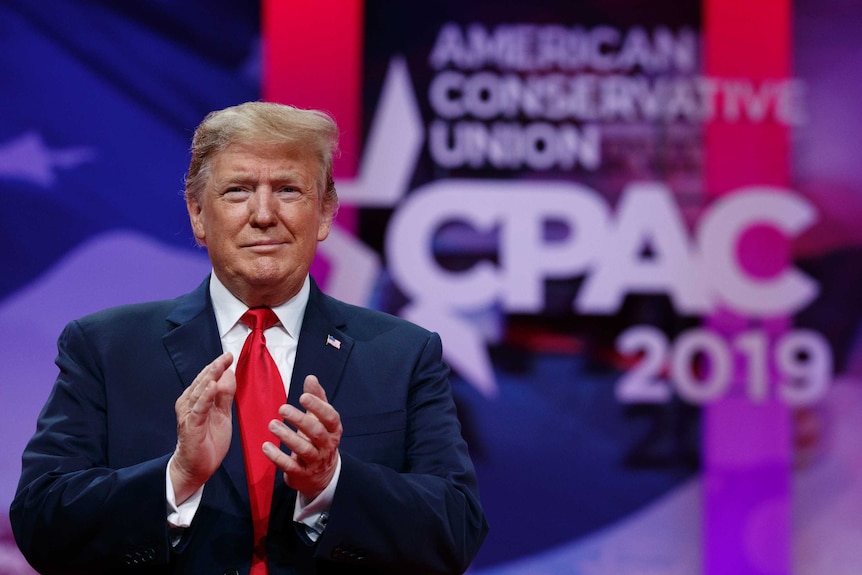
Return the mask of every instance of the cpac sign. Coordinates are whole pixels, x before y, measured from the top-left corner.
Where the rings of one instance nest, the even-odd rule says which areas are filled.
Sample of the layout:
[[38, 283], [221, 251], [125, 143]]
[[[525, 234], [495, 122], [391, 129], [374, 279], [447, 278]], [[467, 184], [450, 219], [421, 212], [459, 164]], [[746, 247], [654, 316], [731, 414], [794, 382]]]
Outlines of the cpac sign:
[[[761, 187], [742, 188], [714, 202], [700, 217], [691, 235], [667, 187], [657, 183], [633, 183], [625, 189], [613, 214], [599, 193], [579, 184], [528, 181], [444, 180], [425, 185], [409, 195], [394, 214], [386, 238], [386, 258], [396, 283], [417, 304], [458, 312], [482, 309], [499, 303], [508, 312], [537, 313], [544, 308], [544, 281], [548, 279], [585, 278], [573, 302], [574, 311], [586, 314], [613, 314], [620, 308], [627, 294], [666, 294], [679, 314], [703, 315], [722, 308], [752, 317], [788, 316], [808, 305], [818, 294], [818, 283], [788, 263], [769, 273], [755, 273], [743, 264], [744, 234], [754, 228], [768, 229], [780, 237], [791, 239], [816, 222], [816, 212], [808, 202], [784, 189]], [[460, 221], [478, 231], [498, 230], [497, 262], [481, 260], [465, 270], [452, 271], [443, 267], [435, 257], [432, 247], [442, 225]], [[548, 222], [564, 223], [568, 231], [564, 238], [549, 238], [545, 231]]]
[[[337, 182], [341, 201], [354, 206], [395, 208], [385, 236], [386, 266], [394, 282], [409, 300], [397, 313], [442, 335], [446, 344], [443, 357], [475, 388], [491, 398], [498, 390], [487, 343], [499, 337], [493, 321], [474, 321], [488, 312], [537, 313], [545, 310], [545, 280], [581, 278], [572, 306], [576, 313], [602, 315], [616, 313], [629, 294], [665, 295], [679, 314], [707, 316], [720, 309], [755, 318], [793, 315], [817, 297], [819, 285], [792, 265], [787, 256], [789, 241], [815, 223], [817, 213], [805, 199], [781, 188], [750, 187], [737, 190], [709, 205], [690, 229], [666, 186], [656, 183], [631, 183], [612, 209], [597, 191], [576, 183], [535, 180], [438, 180], [409, 191], [409, 184], [426, 135], [405, 61], [397, 58], [391, 62], [363, 154], [357, 179]], [[619, 383], [618, 396], [623, 401], [666, 401], [671, 395], [662, 366], [671, 363], [671, 385], [681, 396], [700, 403], [720, 398], [730, 379], [720, 368], [732, 354], [746, 353], [753, 372], [750, 396], [755, 400], [764, 397], [762, 381], [773, 372], [758, 370], [776, 364], [797, 385], [798, 375], [811, 382], [802, 396], [784, 400], [810, 403], [822, 395], [831, 375], [831, 352], [820, 334], [792, 332], [771, 343], [769, 332], [745, 333], [730, 341], [706, 328], [683, 334], [674, 342], [651, 326], [631, 326], [618, 337], [617, 348], [622, 355], [643, 352], [644, 359]], [[339, 298], [368, 304], [382, 264], [376, 252], [335, 227], [321, 249], [333, 264], [327, 279], [327, 291]], [[465, 269], [447, 269], [433, 249], [449, 224], [465, 224], [486, 237], [494, 236], [493, 260], [479, 259]], [[703, 383], [693, 358], [707, 356], [715, 367]], [[562, 237], [547, 234], [549, 227], [566, 230]], [[764, 238], [779, 249], [764, 253]]]

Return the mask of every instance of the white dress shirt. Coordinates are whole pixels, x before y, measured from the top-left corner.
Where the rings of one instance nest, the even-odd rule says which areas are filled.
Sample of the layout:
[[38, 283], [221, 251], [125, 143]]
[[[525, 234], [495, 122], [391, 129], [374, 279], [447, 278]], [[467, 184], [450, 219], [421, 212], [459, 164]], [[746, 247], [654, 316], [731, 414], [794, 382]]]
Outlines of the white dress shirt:
[[[276, 364], [285, 387], [285, 397], [289, 396], [289, 389], [302, 322], [310, 291], [310, 279], [306, 277], [300, 292], [285, 303], [272, 308], [280, 322], [265, 331], [266, 345]], [[232, 353], [234, 359], [231, 369], [235, 369], [243, 345], [251, 329], [239, 319], [249, 309], [226, 288], [213, 272], [209, 288], [223, 349]], [[326, 516], [330, 507], [340, 473], [341, 463], [339, 455], [333, 479], [323, 492], [310, 501], [298, 494], [294, 512], [294, 521], [303, 523], [310, 538], [316, 540], [326, 523]], [[173, 528], [184, 528], [189, 526], [198, 508], [204, 486], [182, 504], [177, 505], [169, 474], [166, 469], [168, 522]]]

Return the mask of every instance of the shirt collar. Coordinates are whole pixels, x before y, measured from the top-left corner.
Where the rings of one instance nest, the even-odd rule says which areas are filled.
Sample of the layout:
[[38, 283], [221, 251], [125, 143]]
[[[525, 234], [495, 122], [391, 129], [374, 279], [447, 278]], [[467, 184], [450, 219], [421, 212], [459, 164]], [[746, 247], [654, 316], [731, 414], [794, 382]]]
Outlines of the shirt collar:
[[[213, 271], [211, 274], [209, 288], [215, 314], [220, 337], [224, 337], [239, 321], [241, 317], [249, 308], [226, 288]], [[307, 274], [299, 292], [285, 303], [272, 308], [283, 327], [292, 338], [297, 339], [300, 331], [305, 310], [310, 295], [310, 282]]]

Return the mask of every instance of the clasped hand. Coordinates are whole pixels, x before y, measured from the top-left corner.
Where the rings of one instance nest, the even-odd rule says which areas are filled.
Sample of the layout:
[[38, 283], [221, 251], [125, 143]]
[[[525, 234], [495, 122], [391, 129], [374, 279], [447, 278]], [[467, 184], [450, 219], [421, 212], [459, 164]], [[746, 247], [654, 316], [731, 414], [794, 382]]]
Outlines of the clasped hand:
[[304, 379], [303, 393], [298, 400], [306, 412], [288, 404], [281, 406], [278, 413], [285, 421], [274, 419], [269, 423], [269, 430], [291, 451], [290, 455], [283, 452], [272, 442], [263, 443], [264, 454], [283, 471], [286, 484], [310, 500], [323, 491], [332, 479], [337, 465], [338, 448], [343, 431], [339, 414], [328, 401], [325, 392], [315, 375], [309, 375]]
[[[229, 448], [232, 431], [231, 410], [236, 388], [236, 377], [230, 368], [233, 358], [229, 352], [225, 352], [204, 368], [175, 403], [178, 440], [169, 471], [177, 503], [182, 503], [203, 485], [221, 464]], [[299, 401], [306, 412], [289, 405], [282, 405], [278, 413], [285, 421], [274, 419], [266, 424], [275, 437], [292, 452], [286, 455], [274, 442], [265, 442], [261, 447], [266, 456], [283, 472], [286, 484], [300, 493], [308, 500], [313, 499], [329, 484], [335, 472], [342, 429], [340, 416], [328, 401], [325, 393], [316, 376], [310, 375], [305, 378], [302, 394]]]

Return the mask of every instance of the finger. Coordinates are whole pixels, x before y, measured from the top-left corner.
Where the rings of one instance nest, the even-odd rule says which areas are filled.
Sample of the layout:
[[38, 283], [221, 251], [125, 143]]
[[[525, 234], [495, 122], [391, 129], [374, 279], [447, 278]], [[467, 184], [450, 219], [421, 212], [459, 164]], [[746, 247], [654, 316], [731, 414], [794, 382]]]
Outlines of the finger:
[[314, 375], [309, 375], [305, 378], [303, 389], [304, 393], [299, 397], [299, 403], [307, 410], [318, 418], [330, 432], [334, 432], [340, 427], [340, 417], [337, 412], [328, 401], [325, 391], [321, 385], [318, 378]]
[[295, 428], [298, 435], [316, 446], [323, 446], [326, 441], [327, 434], [331, 433], [321, 418], [327, 416], [316, 414], [312, 412], [304, 412], [291, 405], [284, 405], [279, 411], [279, 415], [289, 424]]
[[218, 380], [230, 367], [233, 361], [233, 355], [229, 352], [224, 352], [206, 367], [205, 370], [210, 370], [210, 377], [214, 380]]
[[221, 376], [215, 386], [216, 390], [214, 400], [214, 405], [219, 409], [225, 411], [230, 411], [232, 406], [233, 399], [236, 392], [236, 378], [234, 372], [228, 369]]
[[315, 445], [303, 432], [295, 431], [280, 421], [274, 419], [269, 423], [268, 430], [286, 446], [290, 452], [305, 460], [316, 457], [318, 453], [318, 449]]
[[301, 410], [289, 404], [285, 404], [280, 407], [278, 413], [281, 418], [299, 430], [306, 428], [316, 422], [319, 422], [317, 416], [313, 413]]
[[297, 460], [284, 452], [271, 442], [265, 442], [262, 447], [264, 454], [282, 471], [286, 473], [295, 473], [301, 471], [303, 468]]
[[280, 422], [275, 421], [269, 429], [280, 441], [283, 446], [287, 449], [287, 453], [278, 448], [277, 444], [273, 442], [264, 442], [264, 452], [267, 453], [266, 445], [272, 445], [275, 450], [267, 454], [268, 458], [272, 460], [282, 471], [294, 473], [300, 470], [308, 471], [308, 466], [319, 460], [320, 456], [317, 450], [306, 440]]
[[[219, 356], [202, 370], [189, 387], [184, 392], [178, 402], [178, 406], [182, 400], [187, 409], [199, 415], [207, 414], [218, 392], [228, 392], [232, 398], [231, 386], [235, 389], [235, 379], [229, 369], [232, 362], [232, 355], [229, 351]], [[227, 378], [223, 378], [227, 373], [231, 375]]]
[[197, 416], [197, 421], [200, 421], [204, 419], [214, 405], [214, 401], [217, 393], [217, 386], [214, 381], [210, 381], [202, 387], [199, 395], [195, 398], [190, 410], [193, 416]]
[[306, 413], [318, 420], [324, 426], [326, 430], [332, 433], [339, 432], [341, 427], [340, 422], [340, 415], [332, 405], [316, 396], [308, 394], [303, 394], [300, 398], [300, 404], [307, 410]]
[[193, 401], [202, 393], [204, 388], [208, 382], [218, 380], [231, 365], [234, 356], [229, 352], [225, 352], [202, 369], [200, 373], [196, 376], [191, 385], [185, 391]]
[[316, 375], [307, 375], [304, 381], [303, 389], [304, 393], [307, 393], [319, 398], [325, 402], [327, 402], [327, 397], [325, 392]]

